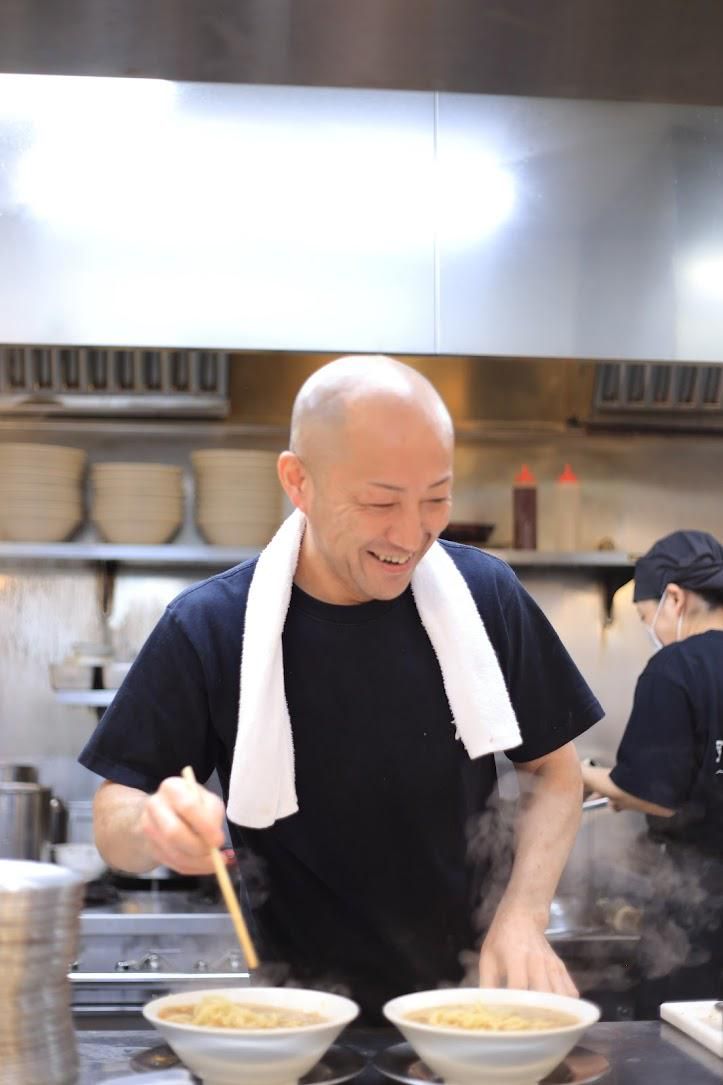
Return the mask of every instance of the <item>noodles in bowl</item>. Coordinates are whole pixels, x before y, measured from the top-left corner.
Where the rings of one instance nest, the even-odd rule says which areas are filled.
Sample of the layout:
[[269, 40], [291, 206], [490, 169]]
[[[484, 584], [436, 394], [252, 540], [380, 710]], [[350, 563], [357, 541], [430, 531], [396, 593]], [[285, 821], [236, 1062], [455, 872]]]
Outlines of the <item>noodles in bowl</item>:
[[246, 986], [200, 990], [156, 998], [144, 1007], [143, 1014], [157, 1029], [187, 1067], [207, 1085], [295, 1085], [321, 1058], [340, 1033], [358, 1014], [358, 1006], [349, 999], [325, 992], [293, 988], [269, 988]]
[[197, 1003], [173, 1005], [159, 1011], [159, 1018], [164, 1021], [209, 1028], [240, 1029], [268, 1029], [297, 1028], [324, 1023], [325, 1019], [317, 1013], [289, 1009], [279, 1005], [268, 1005], [248, 1003], [240, 1003], [221, 995], [206, 995]]
[[470, 1031], [491, 1031], [514, 1032], [562, 1028], [577, 1025], [578, 1018], [569, 1013], [565, 1013], [540, 1007], [513, 1006], [509, 1007], [476, 1002], [445, 1005], [410, 1012], [406, 1018], [413, 1022], [446, 1028]]
[[428, 1066], [449, 1085], [536, 1085], [561, 1062], [578, 1041], [583, 1032], [599, 1018], [599, 1008], [588, 1002], [555, 994], [511, 989], [459, 988], [421, 992], [396, 998], [384, 1005], [384, 1014], [401, 1032]]

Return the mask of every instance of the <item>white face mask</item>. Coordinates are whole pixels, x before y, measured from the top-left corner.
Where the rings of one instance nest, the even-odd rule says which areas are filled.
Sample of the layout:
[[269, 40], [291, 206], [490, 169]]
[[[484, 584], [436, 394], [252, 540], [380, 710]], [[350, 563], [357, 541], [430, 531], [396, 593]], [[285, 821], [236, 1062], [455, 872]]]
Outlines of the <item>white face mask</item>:
[[650, 623], [644, 623], [646, 631], [652, 642], [656, 651], [661, 649], [664, 646], [662, 642], [655, 631], [655, 625], [665, 598], [665, 591], [664, 591], [652, 620]]
[[[644, 623], [647, 632], [653, 644], [656, 651], [662, 648], [663, 644], [655, 630], [655, 626], [662, 606], [665, 599], [667, 589], [664, 591], [652, 620], [650, 623]], [[683, 619], [683, 613], [681, 612], [677, 619], [676, 630], [676, 642], [681, 640], [681, 635]]]

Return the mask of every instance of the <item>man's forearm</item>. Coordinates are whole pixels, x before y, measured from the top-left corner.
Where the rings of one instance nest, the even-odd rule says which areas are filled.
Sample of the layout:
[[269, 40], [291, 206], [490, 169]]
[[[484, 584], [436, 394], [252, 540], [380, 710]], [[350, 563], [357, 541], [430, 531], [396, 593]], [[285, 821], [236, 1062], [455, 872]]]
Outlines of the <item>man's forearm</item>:
[[576, 995], [577, 989], [563, 962], [554, 952], [544, 934], [548, 921], [550, 904], [574, 840], [581, 817], [582, 783], [578, 758], [572, 745], [568, 745], [549, 755], [517, 767], [521, 791], [520, 807], [517, 818], [515, 855], [509, 881], [481, 947], [480, 958], [480, 984], [485, 987], [505, 986]]
[[106, 862], [115, 869], [132, 873], [145, 873], [157, 865], [148, 840], [141, 830], [140, 821], [148, 796], [140, 790], [106, 781], [98, 790], [94, 803], [94, 827], [96, 844]]
[[522, 910], [539, 921], [543, 929], [547, 924], [550, 904], [579, 828], [582, 804], [582, 782], [578, 758], [571, 743], [546, 757], [517, 767], [521, 790], [520, 807], [517, 820], [515, 855], [509, 883], [500, 903], [500, 910]]

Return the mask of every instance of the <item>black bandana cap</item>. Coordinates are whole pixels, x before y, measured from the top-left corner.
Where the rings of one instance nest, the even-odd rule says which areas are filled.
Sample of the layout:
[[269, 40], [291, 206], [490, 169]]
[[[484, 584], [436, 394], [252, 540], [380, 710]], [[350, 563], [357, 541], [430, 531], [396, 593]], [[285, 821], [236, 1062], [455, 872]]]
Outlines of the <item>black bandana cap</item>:
[[661, 598], [667, 584], [673, 582], [692, 591], [707, 590], [723, 590], [723, 546], [711, 535], [705, 532], [692, 530], [679, 530], [657, 541], [649, 551], [635, 563], [633, 602]]

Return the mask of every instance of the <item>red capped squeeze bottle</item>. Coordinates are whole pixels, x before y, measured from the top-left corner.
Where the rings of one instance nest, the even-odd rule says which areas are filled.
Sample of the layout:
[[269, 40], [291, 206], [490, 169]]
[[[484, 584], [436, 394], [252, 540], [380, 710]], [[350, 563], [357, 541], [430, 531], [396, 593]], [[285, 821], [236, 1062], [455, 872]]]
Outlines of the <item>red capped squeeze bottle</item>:
[[535, 477], [526, 464], [523, 464], [520, 471], [515, 475], [513, 487], [513, 547], [517, 549], [536, 549], [537, 543], [537, 485]]
[[580, 482], [570, 465], [566, 463], [562, 472], [557, 478], [555, 488], [555, 541], [557, 550], [571, 552], [579, 549], [580, 524]]

